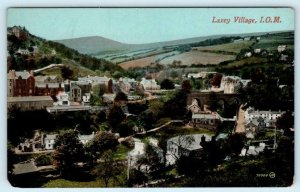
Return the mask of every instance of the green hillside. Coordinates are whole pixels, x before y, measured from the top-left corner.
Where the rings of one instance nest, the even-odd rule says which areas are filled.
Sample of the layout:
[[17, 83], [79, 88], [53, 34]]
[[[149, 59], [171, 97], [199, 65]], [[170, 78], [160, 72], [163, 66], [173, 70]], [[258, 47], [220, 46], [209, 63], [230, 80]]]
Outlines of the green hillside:
[[[99, 59], [83, 54], [82, 54], [75, 50], [67, 47], [60, 43], [46, 40], [31, 34], [25, 28], [17, 27], [27, 34], [24, 38], [17, 38], [12, 32], [12, 28], [7, 29], [8, 33], [7, 37], [8, 43], [8, 57], [7, 61], [8, 69], [21, 70], [33, 70], [41, 68], [49, 65], [50, 64], [56, 64], [61, 63], [73, 70], [77, 75], [81, 75], [94, 74], [96, 70], [101, 71], [106, 71], [110, 72], [119, 71], [123, 71], [120, 67], [110, 62], [103, 59]], [[54, 74], [60, 73], [60, 70], [54, 69], [49, 71], [50, 74], [56, 73]], [[20, 50], [24, 50], [29, 51], [29, 53], [23, 54], [19, 54]]]

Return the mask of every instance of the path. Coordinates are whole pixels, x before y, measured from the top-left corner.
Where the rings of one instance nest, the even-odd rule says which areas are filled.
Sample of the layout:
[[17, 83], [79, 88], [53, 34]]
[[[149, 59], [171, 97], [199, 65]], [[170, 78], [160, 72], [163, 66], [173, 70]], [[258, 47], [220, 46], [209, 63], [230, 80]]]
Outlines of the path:
[[241, 105], [239, 109], [238, 116], [235, 129], [235, 133], [245, 133], [245, 112], [242, 108], [245, 106]]
[[37, 69], [32, 72], [37, 73], [38, 73], [38, 72], [52, 68], [58, 67], [62, 67], [65, 65], [63, 64], [51, 64], [47, 66], [39, 69]]
[[142, 135], [148, 133], [154, 132], [159, 130], [171, 124], [172, 123], [181, 123], [184, 121], [182, 120], [173, 120], [169, 121], [166, 123], [160, 126], [147, 131], [142, 132], [134, 134], [137, 135]]

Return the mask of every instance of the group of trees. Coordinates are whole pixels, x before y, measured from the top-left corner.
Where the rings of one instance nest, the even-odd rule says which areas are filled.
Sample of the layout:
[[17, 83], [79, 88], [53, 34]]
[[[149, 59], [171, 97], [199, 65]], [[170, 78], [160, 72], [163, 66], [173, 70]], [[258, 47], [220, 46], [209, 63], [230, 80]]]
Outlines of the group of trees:
[[114, 180], [118, 181], [118, 177], [124, 170], [124, 165], [114, 159], [114, 154], [119, 143], [117, 139], [113, 133], [105, 132], [98, 132], [95, 136], [90, 142], [85, 145], [82, 144], [78, 137], [78, 132], [73, 130], [68, 130], [58, 135], [54, 145], [55, 149], [54, 158], [56, 166], [60, 172], [62, 177], [70, 179], [74, 179], [79, 174], [78, 178], [82, 177], [85, 169], [90, 169], [92, 176], [102, 178], [107, 188], [110, 180]]

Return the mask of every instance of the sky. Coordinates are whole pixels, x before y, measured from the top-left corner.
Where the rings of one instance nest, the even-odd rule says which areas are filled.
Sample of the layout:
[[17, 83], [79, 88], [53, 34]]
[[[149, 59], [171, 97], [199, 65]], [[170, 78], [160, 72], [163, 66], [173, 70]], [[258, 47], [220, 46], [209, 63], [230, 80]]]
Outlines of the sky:
[[[125, 43], [149, 43], [172, 40], [220, 34], [234, 34], [256, 32], [294, 30], [294, 10], [290, 8], [192, 8], [9, 8], [7, 11], [7, 26], [11, 27], [15, 25], [20, 26], [25, 26], [30, 33], [49, 40], [57, 40], [90, 36], [100, 36]], [[236, 23], [233, 22], [234, 17], [240, 17], [253, 18], [257, 20], [256, 24]], [[280, 15], [281, 23], [260, 23], [260, 17], [269, 17], [273, 18]], [[231, 19], [230, 24], [220, 23], [212, 23], [213, 17], [227, 19]]]

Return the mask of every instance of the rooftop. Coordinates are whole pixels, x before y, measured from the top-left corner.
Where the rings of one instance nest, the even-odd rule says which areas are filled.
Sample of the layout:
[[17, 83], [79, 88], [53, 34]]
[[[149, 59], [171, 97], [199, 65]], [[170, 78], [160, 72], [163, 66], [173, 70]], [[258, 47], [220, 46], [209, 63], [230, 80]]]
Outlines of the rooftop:
[[6, 101], [11, 102], [27, 102], [42, 101], [53, 101], [51, 97], [49, 96], [29, 96], [25, 97], [8, 97], [8, 100]]

